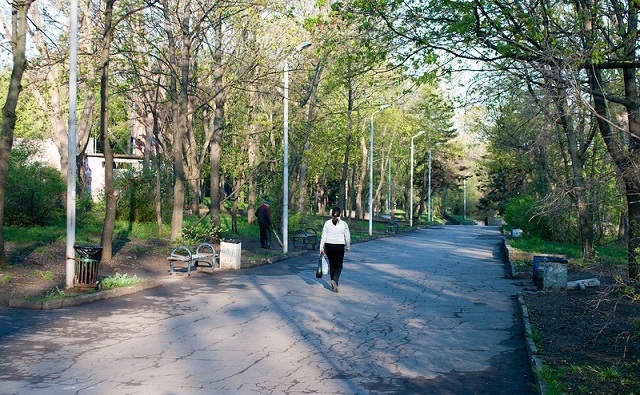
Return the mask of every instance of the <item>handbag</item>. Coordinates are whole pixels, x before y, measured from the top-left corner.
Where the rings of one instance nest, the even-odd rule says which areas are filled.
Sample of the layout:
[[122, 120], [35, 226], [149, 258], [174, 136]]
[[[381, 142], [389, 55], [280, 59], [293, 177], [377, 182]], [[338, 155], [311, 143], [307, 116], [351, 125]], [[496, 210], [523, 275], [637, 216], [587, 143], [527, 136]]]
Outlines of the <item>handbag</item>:
[[325, 255], [323, 255], [321, 256], [322, 266], [322, 274], [324, 275], [328, 274], [329, 270], [329, 267], [327, 259]]
[[317, 264], [316, 272], [315, 274], [317, 278], [321, 278], [323, 276], [322, 263], [322, 257], [320, 257], [318, 261], [318, 266]]

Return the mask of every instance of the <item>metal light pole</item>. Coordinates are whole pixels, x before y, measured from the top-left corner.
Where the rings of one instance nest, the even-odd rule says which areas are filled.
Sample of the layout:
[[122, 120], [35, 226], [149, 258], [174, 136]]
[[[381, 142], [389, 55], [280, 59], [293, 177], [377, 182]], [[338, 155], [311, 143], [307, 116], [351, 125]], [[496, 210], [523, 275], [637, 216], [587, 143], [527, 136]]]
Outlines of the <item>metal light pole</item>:
[[[282, 221], [283, 225], [282, 233], [283, 253], [288, 254], [288, 215], [289, 195], [288, 186], [289, 180], [288, 157], [288, 143], [289, 133], [288, 120], [289, 78], [288, 80], [289, 68], [288, 59], [285, 57], [284, 64], [284, 75], [283, 77], [284, 87], [283, 91], [284, 95], [284, 113], [283, 118], [284, 126], [283, 135], [284, 133], [283, 142], [284, 147], [283, 150], [283, 215]], [[305, 41], [296, 47], [296, 52], [311, 46], [311, 42]]]
[[409, 217], [410, 223], [410, 227], [414, 226], [413, 225], [413, 184], [414, 162], [414, 139], [426, 133], [425, 131], [421, 131], [415, 135], [411, 138], [410, 153], [410, 213]]
[[372, 113], [370, 119], [370, 134], [369, 165], [370, 169], [369, 178], [369, 235], [372, 235], [373, 217], [373, 147], [374, 115], [379, 112], [391, 106], [389, 105], [381, 105], [380, 108]]
[[389, 156], [388, 169], [388, 187], [387, 206], [387, 213], [391, 215], [391, 159]]
[[68, 131], [68, 150], [67, 173], [67, 216], [66, 239], [66, 264], [65, 268], [66, 284], [66, 288], [73, 288], [75, 279], [75, 251], [74, 246], [75, 242], [76, 220], [76, 134], [77, 126], [76, 111], [77, 89], [77, 38], [78, 20], [77, 13], [78, 5], [77, 0], [71, 0], [70, 7], [70, 52], [69, 61], [70, 65], [69, 74], [69, 108]]
[[428, 151], [428, 221], [431, 222], [433, 221], [432, 211], [431, 198], [431, 164], [432, 152], [431, 147]]

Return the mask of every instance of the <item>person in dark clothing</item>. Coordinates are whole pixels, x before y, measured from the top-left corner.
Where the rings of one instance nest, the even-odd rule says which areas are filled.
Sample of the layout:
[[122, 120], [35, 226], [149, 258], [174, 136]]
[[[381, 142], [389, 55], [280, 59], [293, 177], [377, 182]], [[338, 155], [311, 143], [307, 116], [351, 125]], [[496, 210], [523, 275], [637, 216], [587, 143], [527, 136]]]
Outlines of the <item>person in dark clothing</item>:
[[263, 204], [259, 207], [256, 213], [260, 230], [260, 237], [261, 247], [269, 249], [271, 244], [271, 236], [270, 232], [272, 224], [271, 222], [270, 205], [270, 201], [265, 200]]

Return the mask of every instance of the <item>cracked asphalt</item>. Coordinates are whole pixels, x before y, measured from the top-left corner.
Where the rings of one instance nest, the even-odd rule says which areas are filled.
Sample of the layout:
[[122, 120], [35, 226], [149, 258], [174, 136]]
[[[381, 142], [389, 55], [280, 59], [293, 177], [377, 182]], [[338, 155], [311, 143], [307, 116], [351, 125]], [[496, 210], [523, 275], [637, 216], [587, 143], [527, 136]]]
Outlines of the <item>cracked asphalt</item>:
[[0, 307], [0, 394], [469, 394], [535, 394], [533, 376], [527, 354], [516, 299], [518, 287], [507, 275], [509, 269], [501, 256], [501, 235], [497, 227], [448, 226], [418, 230], [410, 233], [353, 245], [346, 257], [338, 295], [331, 291], [326, 277], [317, 280], [314, 275], [318, 255], [315, 251], [267, 265], [234, 271], [199, 272], [189, 276], [167, 276], [162, 286], [123, 297], [55, 310], [29, 310]]

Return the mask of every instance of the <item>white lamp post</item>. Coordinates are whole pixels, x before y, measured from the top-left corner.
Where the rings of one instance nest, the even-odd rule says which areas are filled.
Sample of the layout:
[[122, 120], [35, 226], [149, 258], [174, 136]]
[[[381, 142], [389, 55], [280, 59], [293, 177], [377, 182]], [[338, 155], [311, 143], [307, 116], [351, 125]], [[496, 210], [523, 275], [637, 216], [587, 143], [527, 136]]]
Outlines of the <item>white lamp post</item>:
[[[433, 221], [432, 209], [431, 198], [431, 173], [432, 175], [431, 168], [431, 164], [432, 152], [431, 147], [428, 152], [428, 218], [429, 222]], [[437, 147], [440, 143], [437, 144], [433, 147]]]
[[[288, 211], [289, 199], [288, 184], [289, 180], [288, 157], [288, 137], [289, 133], [288, 128], [288, 99], [289, 83], [288, 78], [289, 68], [288, 59], [285, 57], [284, 64], [284, 75], [283, 79], [284, 83], [284, 117], [283, 115], [284, 129], [283, 133], [284, 135], [283, 142], [284, 146], [283, 151], [284, 162], [283, 167], [283, 216], [282, 220], [283, 224], [282, 235], [283, 251], [284, 255], [288, 253]], [[311, 42], [306, 41], [296, 46], [296, 52], [311, 46]]]
[[70, 9], [70, 53], [69, 60], [70, 64], [69, 75], [69, 108], [68, 131], [68, 153], [67, 176], [67, 216], [66, 239], [66, 263], [65, 268], [66, 288], [73, 288], [75, 284], [75, 251], [74, 246], [75, 242], [76, 222], [76, 141], [77, 126], [76, 113], [77, 89], [77, 54], [78, 18], [77, 14], [78, 4], [77, 0], [71, 0]]
[[433, 221], [432, 211], [431, 198], [431, 162], [432, 154], [431, 147], [428, 151], [428, 221], [431, 222]]
[[369, 180], [369, 235], [372, 235], [373, 213], [373, 136], [374, 124], [373, 120], [375, 114], [391, 106], [389, 105], [381, 105], [380, 108], [372, 113], [370, 119], [370, 140], [369, 165], [370, 169]]
[[414, 162], [414, 139], [426, 133], [425, 131], [421, 131], [415, 135], [411, 138], [410, 153], [410, 215], [409, 213], [410, 227], [414, 226], [413, 225], [413, 184]]

